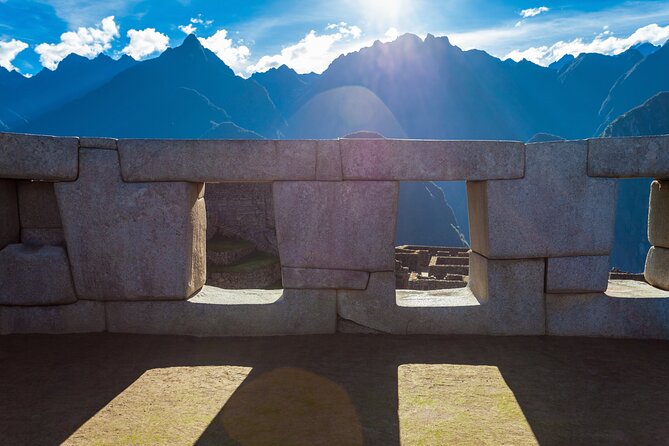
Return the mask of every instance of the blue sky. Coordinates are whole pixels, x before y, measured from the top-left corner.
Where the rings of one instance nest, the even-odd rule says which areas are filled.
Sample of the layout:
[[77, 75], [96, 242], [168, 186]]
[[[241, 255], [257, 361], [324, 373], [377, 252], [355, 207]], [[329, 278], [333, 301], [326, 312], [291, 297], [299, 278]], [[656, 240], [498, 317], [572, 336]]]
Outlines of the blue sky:
[[402, 33], [447, 35], [453, 43], [465, 49], [479, 48], [501, 58], [527, 59], [545, 65], [567, 53], [592, 52], [616, 54], [637, 43], [647, 41], [662, 45], [669, 37], [669, 1], [534, 0], [528, 1], [470, 0], [301, 0], [297, 1], [163, 0], [0, 0], [0, 66], [32, 76], [44, 67], [54, 69], [62, 59], [72, 52], [88, 57], [103, 53], [116, 58], [126, 54], [138, 59], [154, 58], [168, 47], [178, 46], [189, 32], [194, 32], [204, 44], [243, 77], [285, 63], [300, 72], [323, 71], [336, 56], [370, 45], [375, 40], [390, 40]]

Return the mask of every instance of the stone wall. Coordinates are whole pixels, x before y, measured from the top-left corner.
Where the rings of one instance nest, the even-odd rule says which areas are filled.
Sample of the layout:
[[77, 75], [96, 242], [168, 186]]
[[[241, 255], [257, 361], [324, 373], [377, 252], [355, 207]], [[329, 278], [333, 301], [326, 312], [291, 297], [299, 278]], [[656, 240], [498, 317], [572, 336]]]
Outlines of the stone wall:
[[[669, 137], [632, 138], [526, 144], [511, 142], [376, 140], [304, 141], [217, 141], [89, 139], [0, 134], [0, 333], [57, 333], [98, 331], [196, 335], [264, 335], [330, 333], [339, 329], [406, 334], [579, 335], [669, 339], [669, 263], [667, 184], [669, 177]], [[467, 288], [429, 291], [396, 290], [394, 247], [399, 181], [467, 181], [471, 231], [470, 278]], [[649, 231], [651, 244], [646, 271], [648, 283], [608, 281], [609, 257], [613, 240], [616, 187], [612, 178], [639, 176], [659, 178], [653, 185]], [[259, 245], [279, 252], [284, 290], [219, 290], [205, 286], [206, 252], [207, 221], [232, 234], [245, 235]], [[205, 201], [214, 211], [207, 216]]]

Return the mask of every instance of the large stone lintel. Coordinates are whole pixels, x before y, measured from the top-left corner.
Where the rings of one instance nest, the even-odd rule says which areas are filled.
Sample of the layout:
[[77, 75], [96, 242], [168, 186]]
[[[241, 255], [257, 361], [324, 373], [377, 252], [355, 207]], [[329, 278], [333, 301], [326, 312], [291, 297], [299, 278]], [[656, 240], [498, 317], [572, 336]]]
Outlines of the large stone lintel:
[[106, 302], [108, 331], [120, 333], [189, 335], [194, 336], [257, 336], [323, 334], [334, 333], [336, 329], [336, 292], [332, 290], [223, 290], [205, 286], [199, 293], [187, 301], [171, 302]]
[[467, 183], [472, 250], [489, 258], [502, 259], [519, 259], [576, 256], [609, 255], [614, 238], [616, 187], [615, 180], [590, 177], [586, 176], [587, 144], [583, 141], [569, 141], [532, 144], [526, 146], [526, 171], [524, 179], [475, 182]]
[[71, 181], [76, 179], [78, 174], [78, 154], [79, 142], [77, 138], [43, 136], [7, 133], [0, 133], [0, 178], [28, 179], [46, 181]]
[[615, 280], [610, 282], [606, 293], [582, 294], [546, 294], [547, 329], [548, 335], [652, 339], [662, 339], [669, 340], [669, 292], [660, 290], [642, 282], [627, 280], [623, 281]]
[[91, 301], [80, 300], [75, 303], [66, 305], [38, 306], [19, 307], [15, 306], [0, 306], [0, 334], [56, 334], [79, 333], [100, 332], [105, 331], [105, 312], [104, 303]]
[[273, 184], [273, 191], [278, 244], [282, 266], [296, 268], [332, 269], [367, 271], [394, 271], [394, 249], [399, 183], [372, 181], [339, 182], [277, 182]]
[[608, 285], [609, 269], [610, 261], [608, 256], [581, 256], [577, 257], [560, 257], [547, 259], [546, 292], [558, 294], [561, 293], [577, 293], [604, 292]]
[[367, 286], [370, 273], [362, 271], [300, 268], [288, 268], [284, 267], [282, 270], [282, 282], [284, 287], [294, 289], [351, 289], [364, 290]]
[[588, 175], [598, 177], [622, 178], [643, 177], [651, 177], [663, 179], [669, 179], [669, 137], [664, 136], [650, 137], [598, 138], [589, 140]]
[[669, 249], [669, 180], [665, 181], [654, 181], [651, 185], [649, 210], [648, 233], [649, 240], [651, 245]]
[[118, 140], [122, 175], [124, 180], [130, 182], [173, 181], [204, 182], [264, 182], [290, 180], [315, 180], [317, 173], [317, 153], [322, 154], [318, 167], [321, 175], [329, 179], [340, 169], [335, 165], [339, 159], [332, 151], [339, 152], [338, 141], [234, 140], [133, 140]]
[[344, 180], [390, 180], [394, 181], [465, 180], [513, 179], [523, 177], [525, 164], [525, 147], [523, 143], [498, 141], [438, 141], [416, 140], [364, 139], [342, 139], [340, 142], [342, 155]]

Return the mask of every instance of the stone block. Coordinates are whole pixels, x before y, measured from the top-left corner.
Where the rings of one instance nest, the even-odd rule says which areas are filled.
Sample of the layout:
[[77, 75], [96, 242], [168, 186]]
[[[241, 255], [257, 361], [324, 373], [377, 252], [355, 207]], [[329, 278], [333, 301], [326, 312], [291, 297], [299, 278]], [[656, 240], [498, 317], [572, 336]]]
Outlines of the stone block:
[[75, 303], [66, 305], [20, 307], [16, 306], [0, 306], [0, 334], [56, 334], [102, 332], [106, 329], [104, 302], [79, 300]]
[[606, 293], [576, 294], [546, 294], [547, 329], [548, 335], [561, 336], [578, 336], [653, 339], [662, 339], [669, 340], [669, 292], [659, 290], [643, 282], [628, 280], [610, 280]]
[[651, 247], [648, 253], [645, 266], [644, 275], [647, 282], [656, 287], [665, 290], [669, 290], [669, 249], [658, 247]]
[[469, 284], [472, 291], [479, 301], [485, 304], [487, 317], [489, 333], [500, 335], [522, 334], [527, 335], [539, 335], [545, 333], [544, 290], [545, 266], [544, 259], [504, 260], [492, 260], [473, 252], [470, 255], [470, 273]]
[[651, 186], [649, 212], [648, 233], [650, 244], [658, 247], [669, 248], [669, 180], [665, 181], [653, 181]]
[[80, 148], [90, 148], [112, 150], [117, 150], [117, 140], [112, 138], [97, 138], [81, 137], [79, 141]]
[[38, 246], [19, 244], [12, 244], [0, 250], [0, 305], [49, 305], [73, 303], [77, 300], [73, 286], [70, 268], [66, 251], [63, 247], [51, 246]]
[[160, 334], [202, 336], [257, 336], [323, 334], [334, 333], [336, 329], [336, 291], [329, 290], [223, 290], [206, 286], [196, 295], [186, 301], [122, 302], [106, 302], [108, 331], [119, 333]]
[[333, 140], [327, 141], [318, 141], [317, 146], [317, 154], [316, 179], [320, 181], [340, 181], [343, 179], [342, 166], [342, 161], [339, 141]]
[[526, 170], [524, 179], [499, 181], [467, 182], [471, 243], [472, 250], [488, 258], [507, 259], [522, 259], [546, 257], [591, 256], [609, 255], [613, 244], [615, 219], [616, 189], [615, 180], [590, 177], [586, 176], [587, 143], [578, 141], [535, 143], [526, 146]]
[[546, 293], [575, 293], [604, 292], [608, 286], [608, 282], [610, 266], [610, 261], [608, 256], [581, 256], [577, 257], [559, 257], [547, 259]]
[[282, 266], [297, 268], [336, 269], [370, 271], [394, 271], [394, 247], [399, 184], [395, 182], [275, 182], [273, 186], [278, 245]]
[[63, 221], [66, 241], [72, 267], [75, 286], [79, 298], [98, 300], [186, 299], [203, 286], [206, 277], [205, 264], [205, 234], [206, 228], [204, 199], [198, 199], [202, 188], [199, 184], [181, 182], [132, 184], [121, 181], [117, 151], [81, 149], [80, 174], [76, 182], [56, 183], [55, 188]]
[[369, 278], [369, 273], [362, 271], [338, 270], [326, 269], [284, 268], [282, 270], [282, 280], [284, 288], [299, 289], [351, 289], [364, 290], [367, 286]]
[[54, 183], [44, 182], [18, 181], [19, 214], [22, 228], [58, 228], [62, 227], [61, 219], [57, 201], [54, 190]]
[[7, 133], [0, 133], [0, 178], [28, 179], [46, 181], [70, 181], [77, 179], [78, 167], [78, 154], [79, 142], [77, 138], [43, 136]]
[[134, 182], [158, 181], [221, 182], [250, 181], [263, 182], [286, 180], [312, 180], [316, 179], [318, 141], [228, 140], [142, 140], [118, 140], [122, 174], [125, 181]]
[[17, 195], [16, 181], [0, 179], [0, 250], [9, 244], [20, 242], [20, 224]]
[[437, 141], [415, 140], [365, 139], [340, 139], [344, 180], [376, 180], [419, 181], [438, 180], [442, 181], [459, 180], [479, 180], [520, 178], [524, 175], [525, 153], [524, 143], [495, 141]]
[[622, 178], [641, 177], [649, 177], [669, 179], [669, 136], [653, 136], [651, 137], [599, 138], [589, 140], [588, 175], [598, 177]]
[[412, 334], [488, 334], [488, 329], [485, 308], [480, 304], [469, 288], [433, 291], [395, 290], [395, 274], [388, 272], [370, 273], [369, 283], [366, 290], [337, 290], [337, 314], [344, 320], [378, 332], [401, 335]]
[[20, 239], [21, 243], [31, 245], [42, 245], [65, 246], [65, 242], [64, 233], [62, 228], [26, 228], [21, 230], [21, 237]]

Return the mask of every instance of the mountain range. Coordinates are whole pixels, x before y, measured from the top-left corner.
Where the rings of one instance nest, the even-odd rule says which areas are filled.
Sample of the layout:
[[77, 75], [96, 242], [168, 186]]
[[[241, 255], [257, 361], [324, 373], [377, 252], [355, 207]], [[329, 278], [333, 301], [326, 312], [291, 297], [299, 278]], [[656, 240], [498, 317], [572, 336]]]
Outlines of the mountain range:
[[[188, 36], [181, 46], [166, 51], [157, 58], [138, 62], [128, 57], [115, 60], [103, 55], [91, 60], [70, 54], [55, 71], [45, 70], [29, 79], [0, 68], [0, 130], [61, 135], [174, 138], [336, 138], [364, 129], [397, 138], [541, 140], [561, 138], [576, 139], [598, 136], [667, 133], [666, 96], [657, 94], [669, 89], [669, 46], [638, 45], [618, 55], [584, 54], [566, 57], [546, 68], [527, 61], [501, 60], [477, 49], [465, 51], [451, 44], [448, 38], [429, 35], [424, 39], [408, 33], [389, 43], [376, 42], [370, 47], [337, 58], [323, 74], [299, 74], [284, 65], [245, 79], [238, 76], [213, 53], [203, 47], [195, 36]], [[466, 196], [462, 183], [436, 183], [443, 192], [441, 197], [431, 185], [416, 187], [425, 204], [422, 212], [430, 218], [430, 203], [446, 201], [453, 212], [429, 240], [435, 244], [455, 242], [468, 232], [442, 228], [466, 228]], [[634, 234], [619, 234], [635, 248], [616, 246], [614, 265], [632, 271], [644, 268], [638, 245], [641, 229]], [[619, 207], [619, 220], [638, 218], [622, 192]], [[403, 203], [399, 212], [417, 212]], [[628, 265], [619, 259], [631, 259]]]

